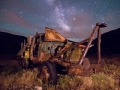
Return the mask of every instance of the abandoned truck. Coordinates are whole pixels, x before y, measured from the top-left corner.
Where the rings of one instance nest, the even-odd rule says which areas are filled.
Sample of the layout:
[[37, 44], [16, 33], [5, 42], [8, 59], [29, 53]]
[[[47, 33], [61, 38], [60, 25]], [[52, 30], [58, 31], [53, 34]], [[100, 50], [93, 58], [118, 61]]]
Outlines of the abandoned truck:
[[[39, 72], [38, 77], [40, 77], [41, 78], [43, 82], [48, 82], [52, 84], [56, 84], [57, 82], [58, 73], [59, 74], [77, 75], [88, 76], [94, 73], [98, 73], [105, 64], [105, 63], [101, 58], [101, 52], [100, 48], [101, 38], [101, 29], [102, 27], [106, 27], [106, 24], [104, 23], [97, 23], [91, 35], [87, 38], [80, 42], [75, 42], [68, 40], [58, 33], [56, 30], [45, 27], [45, 33], [36, 33], [36, 35], [32, 37], [29, 36], [27, 39], [27, 43], [24, 43], [21, 48], [17, 55], [21, 58], [21, 65], [23, 68], [27, 68], [32, 65], [36, 65], [37, 64], [39, 68]], [[90, 63], [90, 62], [86, 56], [87, 53], [96, 34], [97, 32], [98, 44], [98, 58], [97, 63]], [[86, 46], [82, 45], [82, 44], [86, 42], [87, 43]]]

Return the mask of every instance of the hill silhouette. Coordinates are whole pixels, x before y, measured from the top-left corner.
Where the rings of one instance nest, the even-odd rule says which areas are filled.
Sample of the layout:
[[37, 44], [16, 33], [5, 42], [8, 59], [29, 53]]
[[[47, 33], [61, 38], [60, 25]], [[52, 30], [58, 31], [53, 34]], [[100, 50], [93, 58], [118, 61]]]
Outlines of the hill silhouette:
[[14, 35], [9, 33], [4, 32], [0, 32], [0, 55], [10, 55], [8, 54], [12, 55], [10, 54], [15, 54], [20, 50], [21, 46], [21, 42], [22, 42], [27, 38], [23, 36]]
[[[103, 34], [102, 33], [101, 40], [101, 52], [104, 54], [119, 54], [120, 52], [120, 28], [114, 30], [112, 30]], [[93, 46], [90, 50], [91, 53], [96, 52], [98, 51], [96, 51], [97, 45], [97, 39], [96, 39], [93, 41], [94, 47]]]
[[[14, 54], [18, 54], [16, 53], [20, 50], [21, 46], [21, 42], [22, 42], [27, 39], [27, 38], [23, 36], [15, 35], [8, 33], [4, 32], [0, 32], [0, 55], [5, 55]], [[102, 54], [119, 54], [120, 52], [120, 39], [119, 41], [120, 37], [120, 28], [117, 29], [113, 30], [112, 30], [103, 34], [102, 33], [101, 39], [102, 43], [101, 41], [101, 50]], [[94, 45], [91, 49], [90, 47], [89, 53], [96, 53], [97, 51], [97, 39], [95, 39], [92, 44], [94, 44]]]

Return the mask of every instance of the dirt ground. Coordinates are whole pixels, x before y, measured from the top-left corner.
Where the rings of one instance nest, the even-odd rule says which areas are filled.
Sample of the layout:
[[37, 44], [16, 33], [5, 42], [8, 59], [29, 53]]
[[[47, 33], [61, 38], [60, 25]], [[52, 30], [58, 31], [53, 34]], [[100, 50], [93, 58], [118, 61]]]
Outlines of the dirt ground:
[[12, 55], [2, 55], [4, 56], [0, 56], [0, 72], [4, 71], [5, 68], [16, 67], [20, 66], [19, 65], [19, 60], [18, 60]]
[[[19, 60], [14, 55], [2, 55], [2, 56], [0, 56], [0, 72], [4, 71], [4, 70], [6, 67], [9, 68], [9, 67], [19, 67], [21, 65], [19, 64]], [[117, 64], [120, 64], [120, 54], [114, 54], [114, 55], [105, 55], [105, 56], [102, 56], [102, 59], [104, 59], [106, 61], [106, 60], [109, 61], [109, 64], [111, 64], [117, 62]], [[90, 60], [94, 60], [94, 56], [89, 57], [90, 58]], [[119, 62], [119, 63], [118, 62]]]

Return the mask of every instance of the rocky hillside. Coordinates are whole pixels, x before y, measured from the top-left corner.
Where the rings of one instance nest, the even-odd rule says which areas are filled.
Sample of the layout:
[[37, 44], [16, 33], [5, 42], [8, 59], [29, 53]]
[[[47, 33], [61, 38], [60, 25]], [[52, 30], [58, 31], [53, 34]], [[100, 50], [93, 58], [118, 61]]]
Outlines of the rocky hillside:
[[[109, 32], [102, 34], [101, 39], [102, 43], [101, 41], [101, 50], [103, 54], [119, 54], [120, 52], [120, 28], [117, 28], [119, 29], [109, 31]], [[91, 48], [90, 51], [95, 52], [96, 52], [97, 44], [97, 39], [96, 39], [93, 41], [94, 47]]]
[[[22, 42], [27, 38], [25, 37], [16, 35], [8, 34], [10, 33], [0, 32], [0, 55], [12, 54], [16, 54], [19, 50], [21, 46], [21, 42]], [[109, 32], [102, 34], [101, 39], [102, 43], [101, 41], [101, 50], [103, 54], [107, 54], [111, 53], [112, 54], [116, 54], [120, 53], [120, 39], [119, 41], [120, 37], [120, 28], [117, 28], [119, 29], [109, 31]], [[91, 48], [90, 48], [89, 52], [92, 53], [98, 52], [96, 50], [98, 49], [96, 49], [97, 47], [97, 40], [96, 38], [93, 42], [94, 46]]]
[[3, 32], [0, 32], [0, 55], [4, 55], [15, 54], [18, 52], [21, 46], [21, 42], [23, 42], [26, 38], [26, 37], [15, 35]]

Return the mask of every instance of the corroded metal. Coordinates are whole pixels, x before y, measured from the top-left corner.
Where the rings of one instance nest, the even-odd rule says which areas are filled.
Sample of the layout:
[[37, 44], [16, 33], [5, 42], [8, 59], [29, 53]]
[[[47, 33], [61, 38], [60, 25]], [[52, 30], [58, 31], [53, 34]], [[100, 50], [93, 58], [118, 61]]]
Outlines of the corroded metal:
[[49, 60], [52, 60], [58, 57], [64, 53], [65, 53], [70, 50], [80, 45], [81, 44], [82, 44], [89, 40], [89, 37], [80, 42], [71, 44], [71, 46], [67, 48], [63, 51], [56, 55], [51, 57]]
[[[78, 63], [79, 64], [81, 65], [83, 61], [83, 60], [85, 57], [90, 46], [95, 36], [95, 35], [100, 28], [102, 27], [106, 27], [106, 24], [104, 23], [97, 23], [95, 28], [94, 28], [89, 40], [89, 41], [80, 59]], [[99, 54], [98, 53], [99, 57], [100, 59], [100, 50], [99, 52], [100, 48], [100, 38], [99, 39], [99, 48], [98, 52]], [[99, 36], [100, 37], [100, 33]]]
[[[27, 59], [32, 61], [33, 63], [37, 62], [42, 64], [43, 62], [48, 61], [52, 62], [56, 65], [60, 65], [66, 68], [66, 70], [62, 70], [68, 72], [68, 74], [73, 75], [78, 75], [89, 76], [91, 73], [91, 69], [92, 71], [92, 73], [97, 73], [100, 71], [101, 66], [103, 66], [104, 62], [104, 60], [101, 60], [101, 51], [100, 47], [101, 41], [101, 29], [99, 28], [106, 27], [106, 24], [102, 23], [97, 23], [94, 29], [93, 30], [92, 34], [87, 38], [81, 41], [82, 42], [77, 42], [69, 41], [71, 43], [67, 46], [66, 47], [65, 41], [68, 41], [68, 40], [54, 30], [49, 28], [46, 28], [46, 33], [38, 34], [38, 33], [33, 37], [28, 42], [25, 46], [24, 44], [24, 48], [21, 49], [21, 54], [19, 55], [22, 55], [22, 53], [25, 53], [22, 58], [26, 59], [25, 56], [26, 54]], [[94, 64], [90, 64], [89, 60], [87, 58], [86, 60], [86, 55], [97, 32], [98, 32], [98, 63]], [[81, 51], [77, 51], [80, 46], [81, 45], [85, 43], [87, 43], [88, 44], [84, 47], [84, 51], [81, 53], [82, 49]], [[79, 59], [78, 60], [74, 60], [78, 57], [79, 55]], [[29, 47], [29, 50], [27, 50], [25, 49]], [[76, 56], [76, 58], [72, 58], [75, 56]], [[75, 62], [73, 61], [77, 61], [77, 63]], [[76, 54], [77, 53], [79, 54]]]
[[101, 60], [101, 51], [100, 47], [101, 43], [101, 31], [99, 27], [98, 32], [98, 65]]

